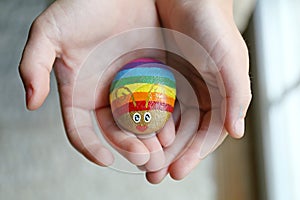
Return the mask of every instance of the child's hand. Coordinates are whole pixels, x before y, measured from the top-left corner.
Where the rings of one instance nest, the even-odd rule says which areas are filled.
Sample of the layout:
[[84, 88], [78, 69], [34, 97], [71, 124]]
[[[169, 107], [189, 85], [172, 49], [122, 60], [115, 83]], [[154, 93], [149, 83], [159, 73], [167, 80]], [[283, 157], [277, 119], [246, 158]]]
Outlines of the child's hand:
[[[202, 76], [206, 77], [209, 82], [211, 89], [223, 99], [218, 105], [207, 106], [206, 104], [210, 101], [209, 95], [203, 86], [203, 81], [190, 78], [195, 87], [199, 89], [201, 113], [201, 126], [199, 130], [195, 127], [196, 134], [192, 144], [187, 149], [181, 157], [164, 169], [156, 172], [150, 172], [146, 175], [149, 181], [155, 183], [159, 182], [169, 173], [175, 179], [182, 179], [199, 163], [201, 159], [220, 145], [225, 137], [227, 131], [233, 138], [239, 138], [243, 136], [244, 132], [244, 120], [251, 98], [250, 80], [248, 75], [249, 65], [249, 61], [247, 48], [233, 20], [232, 5], [232, 0], [221, 0], [217, 1], [201, 0], [157, 0], [157, 5], [161, 20], [162, 26], [179, 31], [191, 37], [204, 47], [216, 64], [218, 69], [204, 72], [199, 72]], [[219, 115], [221, 119], [225, 114], [225, 126], [223, 131], [210, 132], [206, 131], [208, 126], [217, 126], [220, 122], [216, 119], [211, 118], [212, 113]], [[191, 116], [185, 123], [192, 123], [188, 127], [193, 131], [193, 126], [198, 125], [190, 122], [193, 120], [193, 110], [186, 110], [186, 116]], [[187, 53], [191, 47], [186, 48], [185, 45], [177, 42], [178, 48], [183, 50], [183, 54]], [[168, 152], [168, 148], [164, 151]]]
[[[87, 158], [93, 162], [103, 166], [111, 165], [113, 161], [113, 156], [101, 143], [93, 128], [91, 112], [95, 110], [100, 124], [102, 122], [103, 127], [110, 128], [104, 133], [114, 145], [129, 152], [123, 151], [123, 155], [133, 163], [137, 165], [145, 165], [152, 169], [159, 169], [164, 162], [164, 157], [161, 146], [168, 142], [165, 136], [142, 141], [136, 138], [128, 136], [120, 131], [116, 126], [112, 126], [113, 120], [109, 111], [108, 94], [98, 96], [96, 100], [94, 97], [94, 91], [90, 89], [94, 87], [96, 77], [89, 76], [81, 80], [76, 79], [80, 69], [86, 58], [92, 49], [98, 44], [106, 39], [123, 31], [143, 27], [154, 27], [159, 25], [155, 5], [153, 0], [111, 0], [107, 1], [95, 0], [85, 1], [59, 0], [54, 3], [36, 19], [31, 28], [29, 36], [20, 65], [20, 72], [26, 91], [26, 99], [28, 109], [33, 110], [37, 109], [41, 106], [48, 94], [49, 90], [49, 77], [53, 64], [57, 80], [65, 129], [68, 137], [72, 145]], [[158, 156], [161, 164], [155, 165], [158, 163], [151, 159], [151, 151], [156, 151], [160, 152]], [[120, 48], [128, 42], [123, 40], [124, 44], [118, 44]], [[113, 74], [106, 74], [107, 78], [112, 78]], [[76, 83], [76, 92], [73, 89]], [[115, 134], [108, 134], [110, 132]]]

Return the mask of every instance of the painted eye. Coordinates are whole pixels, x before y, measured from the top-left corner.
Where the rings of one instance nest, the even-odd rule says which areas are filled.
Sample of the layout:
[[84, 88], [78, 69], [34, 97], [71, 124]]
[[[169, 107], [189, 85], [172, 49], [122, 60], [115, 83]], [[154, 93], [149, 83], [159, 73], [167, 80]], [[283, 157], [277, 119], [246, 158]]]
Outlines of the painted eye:
[[151, 116], [150, 112], [146, 112], [144, 115], [144, 120], [147, 124], [148, 123], [151, 121]]
[[134, 113], [133, 118], [133, 120], [135, 123], [139, 123], [141, 120], [141, 115], [138, 113]]

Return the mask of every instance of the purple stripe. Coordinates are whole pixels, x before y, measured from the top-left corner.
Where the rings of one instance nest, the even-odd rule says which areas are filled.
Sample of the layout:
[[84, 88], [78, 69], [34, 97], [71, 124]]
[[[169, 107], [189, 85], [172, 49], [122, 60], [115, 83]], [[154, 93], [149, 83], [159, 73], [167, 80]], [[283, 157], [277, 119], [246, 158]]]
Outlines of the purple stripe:
[[123, 69], [121, 70], [134, 68], [140, 65], [147, 64], [155, 63], [158, 64], [163, 64], [162, 62], [154, 59], [150, 59], [144, 58], [145, 59], [140, 59], [134, 60], [129, 63], [128, 63], [123, 67], [121, 68]]

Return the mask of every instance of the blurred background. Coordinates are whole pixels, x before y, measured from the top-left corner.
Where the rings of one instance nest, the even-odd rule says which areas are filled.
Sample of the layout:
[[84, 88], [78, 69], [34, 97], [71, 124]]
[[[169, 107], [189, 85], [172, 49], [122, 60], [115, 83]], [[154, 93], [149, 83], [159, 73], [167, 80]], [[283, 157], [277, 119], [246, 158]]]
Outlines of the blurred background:
[[259, 0], [255, 5], [253, 0], [237, 0], [234, 5], [235, 19], [248, 45], [251, 62], [251, 76], [253, 92], [253, 99], [247, 119], [247, 126], [245, 138], [238, 140], [228, 138], [214, 153], [204, 160], [200, 164], [187, 178], [180, 182], [174, 181], [168, 178], [158, 185], [148, 184], [143, 176], [121, 173], [111, 169], [99, 167], [89, 162], [74, 150], [68, 142], [63, 129], [55, 81], [52, 73], [51, 91], [49, 96], [42, 108], [34, 112], [26, 111], [24, 103], [24, 93], [18, 73], [17, 67], [28, 32], [31, 23], [38, 14], [49, 5], [50, 0], [0, 0], [0, 137], [0, 199], [28, 199], [32, 200], [37, 199], [113, 199], [170, 199], [175, 200], [179, 199], [230, 200], [300, 200], [300, 159], [297, 155], [300, 151], [300, 129], [298, 125], [300, 121], [300, 59], [299, 55], [300, 43], [299, 37], [300, 33], [300, 0]]

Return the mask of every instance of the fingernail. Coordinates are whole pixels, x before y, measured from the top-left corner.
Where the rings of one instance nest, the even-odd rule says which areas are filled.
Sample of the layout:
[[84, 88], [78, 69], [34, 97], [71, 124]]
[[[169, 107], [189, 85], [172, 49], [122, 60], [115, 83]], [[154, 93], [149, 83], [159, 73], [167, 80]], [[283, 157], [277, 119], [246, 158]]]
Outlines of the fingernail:
[[27, 87], [29, 88], [26, 88], [26, 104], [28, 108], [28, 105], [33, 93], [33, 89], [31, 87]]
[[245, 127], [244, 120], [245, 119], [241, 118], [237, 120], [235, 124], [235, 133], [238, 138], [241, 138], [244, 134]]

